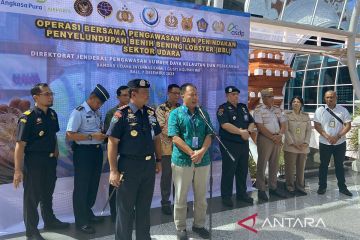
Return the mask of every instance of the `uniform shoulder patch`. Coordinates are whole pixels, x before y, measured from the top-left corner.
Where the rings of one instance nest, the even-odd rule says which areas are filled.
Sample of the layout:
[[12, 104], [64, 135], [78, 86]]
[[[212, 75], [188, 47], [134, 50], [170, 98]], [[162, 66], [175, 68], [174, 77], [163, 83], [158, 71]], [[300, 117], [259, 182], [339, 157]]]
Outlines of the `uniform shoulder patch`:
[[81, 105], [77, 107], [76, 110], [79, 111], [83, 110], [85, 108]]
[[218, 109], [217, 114], [218, 116], [222, 116], [224, 112], [224, 106], [222, 105], [220, 105]]
[[119, 121], [119, 120], [122, 116], [122, 111], [118, 109], [114, 114], [111, 120], [111, 122], [115, 123]]

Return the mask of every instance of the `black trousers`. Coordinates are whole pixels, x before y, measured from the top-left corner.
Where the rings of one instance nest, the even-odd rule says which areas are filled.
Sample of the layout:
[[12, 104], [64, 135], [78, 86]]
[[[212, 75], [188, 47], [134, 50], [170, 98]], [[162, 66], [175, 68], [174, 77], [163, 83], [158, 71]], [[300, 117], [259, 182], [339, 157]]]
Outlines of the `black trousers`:
[[102, 169], [103, 155], [101, 145], [77, 145], [74, 150], [73, 160], [74, 166], [74, 180], [73, 203], [73, 207], [75, 218], [76, 226], [82, 226], [89, 223], [89, 219], [94, 216], [91, 208], [92, 208], [95, 203]]
[[338, 145], [328, 145], [320, 143], [319, 146], [320, 155], [319, 178], [319, 188], [326, 188], [327, 186], [327, 179], [328, 167], [330, 160], [330, 159], [333, 154], [334, 159], [335, 171], [338, 182], [338, 186], [340, 189], [345, 188], [346, 188], [345, 182], [344, 169], [343, 163], [345, 159], [346, 146], [346, 142], [343, 143]]
[[172, 173], [171, 164], [171, 155], [164, 155], [163, 154], [161, 163], [162, 167], [160, 186], [161, 190], [161, 196], [162, 200], [161, 201], [161, 205], [171, 205], [171, 201], [169, 200], [171, 192]]
[[249, 147], [249, 143], [240, 143], [224, 140], [222, 140], [224, 144], [228, 149], [230, 153], [234, 156], [235, 162], [231, 160], [224, 148], [221, 145], [222, 165], [221, 190], [221, 194], [222, 198], [232, 197], [234, 177], [235, 175], [236, 187], [236, 195], [241, 196], [245, 194], [247, 189], [246, 182], [248, 171]]
[[[116, 219], [116, 189], [115, 191], [109, 202], [111, 218], [112, 220], [115, 219]], [[110, 183], [109, 185], [109, 194], [109, 198], [114, 189], [114, 185], [113, 187]]]
[[115, 240], [131, 240], [132, 238], [133, 223], [135, 218], [136, 236], [136, 240], [150, 240], [150, 209], [154, 190], [155, 180], [155, 161], [153, 157], [151, 160], [138, 160], [120, 156], [118, 165], [120, 171], [124, 172], [124, 181], [118, 189], [116, 197], [117, 215], [115, 231]]
[[54, 192], [56, 180], [57, 179], [56, 174], [57, 159], [53, 157], [49, 158], [49, 153], [25, 153], [24, 170], [24, 177], [23, 184], [24, 188], [23, 209], [23, 214], [26, 231], [26, 236], [31, 236], [39, 232], [37, 228], [39, 217], [37, 208], [40, 203], [42, 217], [45, 224], [52, 222], [55, 218], [52, 207], [52, 196]]

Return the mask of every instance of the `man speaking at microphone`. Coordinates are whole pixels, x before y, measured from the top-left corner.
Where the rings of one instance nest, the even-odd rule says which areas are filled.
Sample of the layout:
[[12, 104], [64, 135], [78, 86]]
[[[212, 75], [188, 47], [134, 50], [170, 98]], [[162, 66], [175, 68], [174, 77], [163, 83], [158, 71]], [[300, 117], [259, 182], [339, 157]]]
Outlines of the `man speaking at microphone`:
[[210, 158], [208, 149], [211, 144], [211, 131], [202, 117], [205, 117], [207, 122], [211, 124], [208, 113], [198, 107], [198, 97], [196, 87], [190, 83], [184, 83], [180, 89], [180, 93], [183, 100], [183, 105], [173, 110], [170, 114], [168, 125], [168, 136], [172, 137], [173, 147], [172, 158], [171, 156], [172, 166], [173, 180], [175, 187], [174, 220], [176, 226], [178, 239], [188, 239], [186, 229], [187, 202], [187, 198], [189, 187], [193, 182], [194, 198], [194, 220], [192, 230], [204, 239], [208, 239], [210, 234], [208, 230], [204, 229], [207, 205], [206, 198], [207, 184], [210, 166]]

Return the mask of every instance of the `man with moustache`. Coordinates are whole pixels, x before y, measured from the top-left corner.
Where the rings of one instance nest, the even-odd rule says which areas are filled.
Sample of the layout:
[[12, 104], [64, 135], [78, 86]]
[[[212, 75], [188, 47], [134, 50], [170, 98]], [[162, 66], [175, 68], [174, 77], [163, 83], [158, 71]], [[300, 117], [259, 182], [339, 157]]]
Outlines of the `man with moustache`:
[[31, 90], [31, 94], [35, 102], [34, 108], [25, 112], [18, 122], [17, 135], [17, 139], [14, 156], [15, 168], [14, 178], [13, 182], [16, 189], [23, 180], [24, 192], [24, 220], [26, 231], [26, 238], [30, 239], [42, 240], [45, 239], [41, 236], [37, 227], [39, 220], [37, 208], [40, 202], [41, 212], [44, 223], [44, 228], [48, 230], [61, 229], [68, 228], [71, 224], [62, 222], [55, 217], [52, 207], [52, 196], [54, 192], [56, 180], [56, 172], [57, 160], [59, 153], [56, 134], [59, 130], [59, 125], [56, 112], [50, 108], [53, 104], [53, 98], [54, 94], [46, 83], [38, 83]]
[[[141, 240], [150, 240], [150, 210], [153, 194], [155, 182], [155, 174], [161, 172], [161, 142], [160, 137], [161, 129], [157, 121], [155, 111], [146, 105], [149, 99], [149, 93], [150, 83], [144, 79], [135, 79], [128, 82], [130, 97], [130, 103], [118, 109], [113, 116], [110, 127], [107, 133], [108, 137], [108, 157], [110, 169], [109, 183], [117, 188], [116, 196], [117, 216], [116, 214], [115, 237], [116, 240], [127, 240], [132, 239], [133, 223], [135, 218], [135, 231], [136, 239]], [[124, 182], [121, 183], [120, 171], [124, 173]]]

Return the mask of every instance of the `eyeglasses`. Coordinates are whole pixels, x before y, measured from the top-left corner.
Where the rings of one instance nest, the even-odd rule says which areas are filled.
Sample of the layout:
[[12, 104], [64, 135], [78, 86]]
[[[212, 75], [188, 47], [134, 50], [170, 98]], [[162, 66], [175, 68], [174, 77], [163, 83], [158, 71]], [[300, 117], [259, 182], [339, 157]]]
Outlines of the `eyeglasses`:
[[40, 93], [37, 95], [42, 95], [47, 97], [54, 96], [55, 96], [55, 93], [53, 92], [46, 92], [44, 93]]
[[175, 95], [180, 95], [180, 92], [168, 92]]

